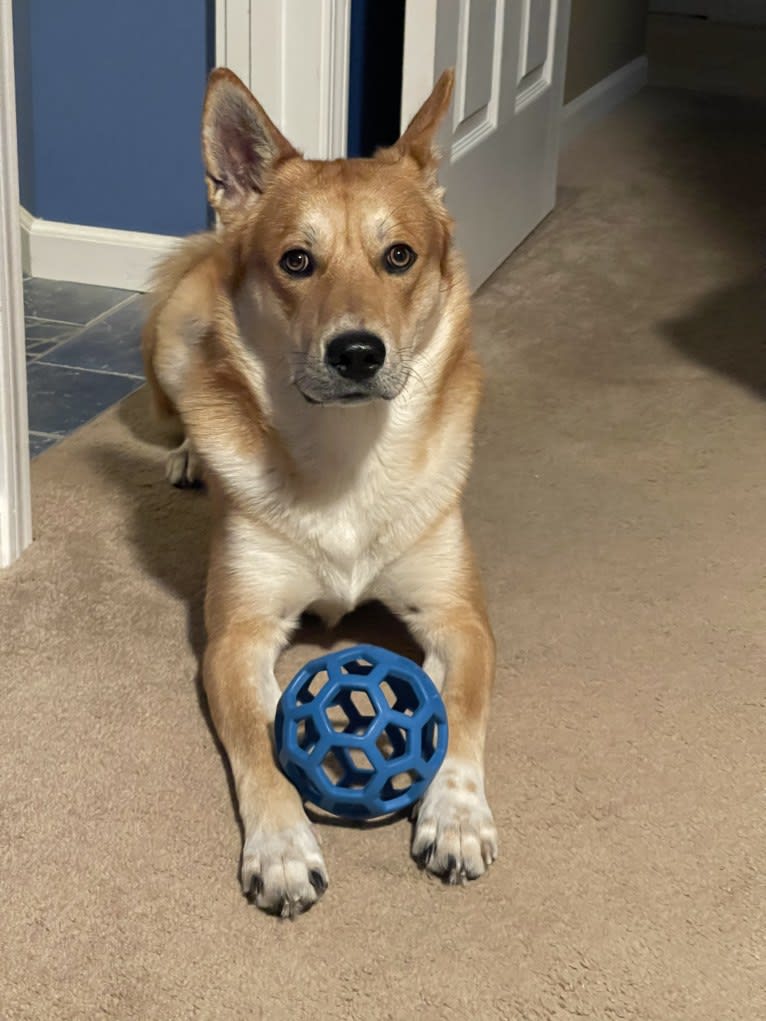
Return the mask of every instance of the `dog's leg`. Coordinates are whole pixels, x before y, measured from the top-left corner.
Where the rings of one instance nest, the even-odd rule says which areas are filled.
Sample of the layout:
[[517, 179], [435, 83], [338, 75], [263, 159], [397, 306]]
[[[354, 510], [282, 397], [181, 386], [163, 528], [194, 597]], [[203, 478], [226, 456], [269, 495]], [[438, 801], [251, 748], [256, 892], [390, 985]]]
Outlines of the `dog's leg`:
[[205, 688], [216, 730], [227, 751], [235, 781], [244, 838], [240, 876], [245, 894], [252, 895], [260, 908], [290, 917], [307, 909], [321, 896], [327, 885], [326, 870], [318, 842], [306, 816], [299, 795], [277, 766], [272, 745], [271, 730], [279, 691], [273, 671], [274, 662], [286, 636], [284, 624], [275, 619], [255, 618], [237, 623], [212, 640], [206, 651], [204, 668]]
[[484, 747], [494, 669], [494, 645], [473, 557], [458, 511], [454, 512], [386, 572], [379, 596], [405, 620], [426, 652], [426, 668], [438, 683], [443, 675], [443, 694], [449, 722], [449, 752], [419, 806], [412, 848], [413, 856], [432, 872], [455, 882], [480, 876], [497, 856], [497, 834], [484, 789]]
[[[242, 888], [262, 909], [291, 917], [309, 908], [327, 888], [326, 869], [317, 839], [304, 811], [299, 794], [277, 766], [272, 743], [274, 713], [280, 692], [274, 673], [274, 664], [296, 621], [279, 611], [292, 596], [267, 584], [276, 571], [273, 562], [249, 563], [247, 572], [261, 590], [257, 595], [231, 568], [232, 559], [216, 560], [215, 545], [206, 609], [209, 637], [204, 664], [204, 683], [212, 718], [228, 755], [236, 786], [239, 812], [244, 832], [241, 871]], [[279, 565], [284, 575], [286, 564]]]

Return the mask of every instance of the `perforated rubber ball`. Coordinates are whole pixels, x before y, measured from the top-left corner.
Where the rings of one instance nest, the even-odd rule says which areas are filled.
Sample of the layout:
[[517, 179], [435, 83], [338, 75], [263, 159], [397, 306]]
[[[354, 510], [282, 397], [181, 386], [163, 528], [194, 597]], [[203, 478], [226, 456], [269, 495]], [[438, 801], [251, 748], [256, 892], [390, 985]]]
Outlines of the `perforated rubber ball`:
[[288, 685], [279, 700], [275, 720], [275, 745], [280, 766], [305, 800], [330, 813], [350, 818], [373, 818], [402, 810], [420, 799], [445, 757], [448, 737], [446, 711], [438, 690], [425, 672], [411, 660], [375, 646], [363, 645], [328, 654], [305, 665]]

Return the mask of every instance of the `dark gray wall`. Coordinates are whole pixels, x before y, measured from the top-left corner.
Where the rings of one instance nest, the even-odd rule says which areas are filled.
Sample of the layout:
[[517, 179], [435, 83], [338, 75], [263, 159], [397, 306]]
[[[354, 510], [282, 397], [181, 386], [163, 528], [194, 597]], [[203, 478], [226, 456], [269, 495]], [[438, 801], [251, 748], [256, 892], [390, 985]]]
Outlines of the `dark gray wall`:
[[648, 6], [647, 0], [572, 0], [564, 103], [569, 102], [610, 74], [645, 52], [646, 23]]

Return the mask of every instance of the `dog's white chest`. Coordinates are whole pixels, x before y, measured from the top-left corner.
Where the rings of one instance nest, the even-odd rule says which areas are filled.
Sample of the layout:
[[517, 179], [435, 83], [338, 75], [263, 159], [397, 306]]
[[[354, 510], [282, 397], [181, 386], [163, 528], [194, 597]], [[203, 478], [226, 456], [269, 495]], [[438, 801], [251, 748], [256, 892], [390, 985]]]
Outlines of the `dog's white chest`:
[[311, 514], [299, 523], [299, 531], [303, 533], [301, 545], [308, 553], [318, 582], [322, 590], [321, 600], [327, 605], [327, 616], [339, 616], [356, 606], [381, 569], [381, 543], [389, 522], [385, 508], [372, 506], [357, 498], [350, 498], [338, 502], [319, 515]]
[[363, 602], [376, 598], [379, 580], [388, 566], [409, 548], [456, 495], [467, 465], [467, 449], [423, 459], [415, 469], [405, 421], [397, 434], [373, 444], [364, 434], [364, 419], [358, 428], [333, 434], [326, 425], [321, 441], [300, 448], [302, 469], [297, 482], [257, 463], [217, 457], [218, 472], [229, 468], [230, 485], [237, 490], [248, 519], [239, 551], [256, 586], [269, 585], [270, 575], [283, 584], [291, 578], [285, 602], [293, 613], [309, 607], [331, 624]]

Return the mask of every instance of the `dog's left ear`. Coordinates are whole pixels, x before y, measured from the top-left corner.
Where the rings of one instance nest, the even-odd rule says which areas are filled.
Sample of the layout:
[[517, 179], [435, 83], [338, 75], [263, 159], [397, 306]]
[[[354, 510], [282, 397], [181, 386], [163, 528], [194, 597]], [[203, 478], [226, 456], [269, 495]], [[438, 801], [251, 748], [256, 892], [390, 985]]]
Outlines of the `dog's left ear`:
[[450, 106], [453, 92], [455, 75], [453, 69], [446, 69], [437, 81], [431, 94], [415, 115], [393, 149], [414, 159], [426, 176], [430, 185], [436, 185], [440, 154], [435, 142], [437, 132], [440, 124]]
[[202, 137], [203, 156], [207, 174], [209, 200], [224, 223], [254, 196], [264, 191], [276, 167], [285, 160], [300, 155], [280, 132], [241, 80], [227, 68], [217, 68], [209, 77], [203, 112]]

